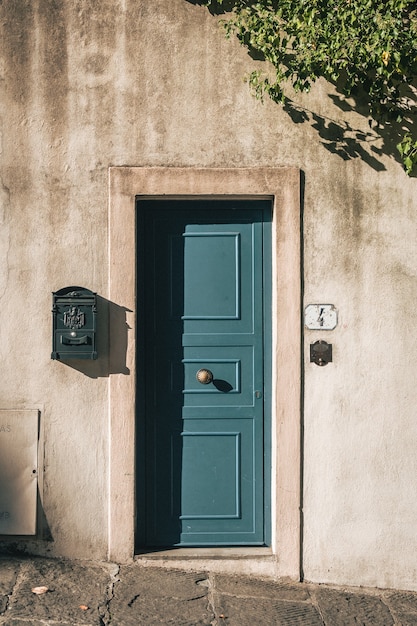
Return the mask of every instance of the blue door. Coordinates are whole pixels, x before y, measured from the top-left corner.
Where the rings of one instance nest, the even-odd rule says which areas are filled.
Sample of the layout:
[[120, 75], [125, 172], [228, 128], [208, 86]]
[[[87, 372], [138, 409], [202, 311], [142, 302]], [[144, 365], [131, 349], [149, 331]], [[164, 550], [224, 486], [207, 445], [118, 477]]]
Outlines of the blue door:
[[265, 282], [263, 252], [265, 225], [270, 219], [270, 203], [266, 201], [138, 200], [139, 323], [138, 384], [138, 532], [140, 544], [150, 546], [265, 545], [265, 503], [267, 492], [265, 481], [264, 384], [264, 299], [268, 286]]

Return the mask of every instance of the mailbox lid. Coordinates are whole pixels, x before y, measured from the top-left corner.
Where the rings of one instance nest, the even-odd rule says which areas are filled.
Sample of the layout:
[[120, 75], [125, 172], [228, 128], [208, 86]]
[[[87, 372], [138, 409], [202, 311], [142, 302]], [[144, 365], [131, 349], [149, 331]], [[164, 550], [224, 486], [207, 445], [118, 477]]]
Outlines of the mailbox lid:
[[77, 286], [69, 286], [53, 293], [53, 305], [70, 306], [82, 306], [95, 307], [96, 305], [97, 294], [88, 289]]

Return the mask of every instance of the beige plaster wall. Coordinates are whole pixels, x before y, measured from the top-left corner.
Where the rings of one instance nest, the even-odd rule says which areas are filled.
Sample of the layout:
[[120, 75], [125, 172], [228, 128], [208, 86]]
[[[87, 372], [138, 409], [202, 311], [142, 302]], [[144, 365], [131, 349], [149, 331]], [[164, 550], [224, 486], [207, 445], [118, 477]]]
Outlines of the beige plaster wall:
[[[417, 330], [414, 320], [417, 285], [415, 179], [407, 179], [393, 155], [393, 146], [372, 133], [364, 116], [341, 109], [320, 82], [298, 103], [304, 107], [291, 117], [277, 105], [252, 99], [242, 77], [256, 64], [236, 42], [226, 40], [217, 20], [205, 8], [183, 0], [4, 0], [0, 5], [0, 250], [0, 352], [1, 356], [0, 409], [40, 409], [45, 441], [43, 505], [47, 529], [54, 541], [28, 542], [33, 551], [88, 558], [105, 558], [108, 545], [109, 424], [108, 377], [129, 375], [123, 368], [123, 339], [117, 356], [109, 358], [105, 337], [108, 316], [116, 315], [123, 325], [123, 309], [109, 309], [104, 299], [108, 296], [108, 166], [256, 167], [296, 166], [304, 171], [304, 303], [333, 303], [339, 311], [339, 326], [328, 334], [305, 331], [303, 442], [303, 572], [308, 580], [417, 589], [415, 521], [417, 517], [416, 486], [417, 478], [415, 361]], [[101, 359], [78, 367], [50, 360], [51, 291], [73, 284], [87, 287], [101, 294]], [[333, 364], [320, 368], [308, 362], [309, 343], [320, 338], [333, 342]]]

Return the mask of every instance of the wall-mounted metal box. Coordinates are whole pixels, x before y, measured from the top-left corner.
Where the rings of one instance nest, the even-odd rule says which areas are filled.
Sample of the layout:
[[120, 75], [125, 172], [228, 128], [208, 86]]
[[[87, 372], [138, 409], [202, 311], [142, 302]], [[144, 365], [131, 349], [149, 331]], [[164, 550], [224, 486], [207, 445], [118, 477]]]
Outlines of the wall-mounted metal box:
[[96, 293], [82, 287], [70, 286], [53, 293], [53, 345], [51, 358], [63, 360], [74, 358], [81, 359], [97, 359], [96, 342], [96, 318], [97, 308]]
[[36, 535], [38, 477], [38, 448], [39, 414], [37, 410], [2, 410], [0, 412], [0, 535]]

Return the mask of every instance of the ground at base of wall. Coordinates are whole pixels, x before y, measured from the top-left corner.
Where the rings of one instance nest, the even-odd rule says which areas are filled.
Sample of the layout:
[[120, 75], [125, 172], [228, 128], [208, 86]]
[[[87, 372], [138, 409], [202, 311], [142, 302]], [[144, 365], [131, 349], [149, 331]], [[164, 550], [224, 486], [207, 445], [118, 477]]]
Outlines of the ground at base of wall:
[[369, 626], [405, 626], [417, 624], [417, 593], [389, 590], [346, 588], [268, 580], [251, 577], [163, 569], [155, 566], [144, 567], [137, 563], [122, 565], [27, 557], [0, 557], [0, 623], [8, 626], [39, 625], [96, 626], [116, 625], [121, 626], [162, 624], [216, 626], [222, 624], [241, 626], [257, 624], [304, 624], [310, 626], [342, 626], [358, 624]]

